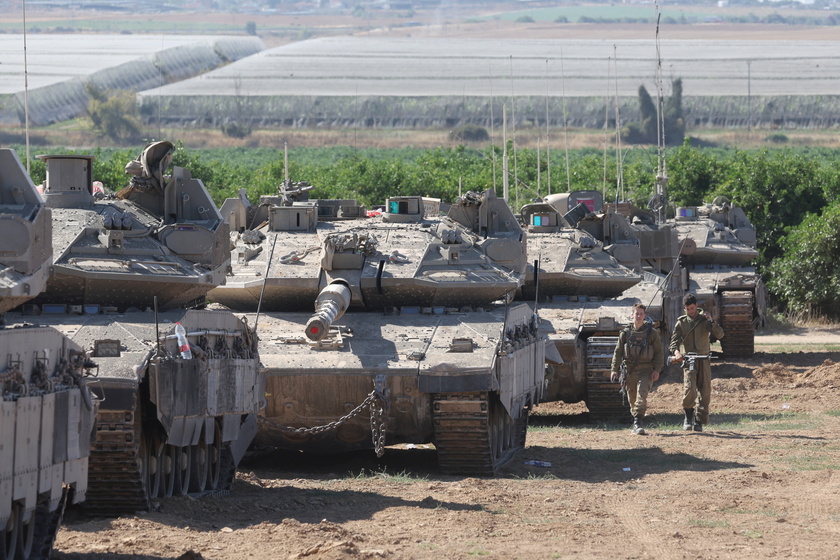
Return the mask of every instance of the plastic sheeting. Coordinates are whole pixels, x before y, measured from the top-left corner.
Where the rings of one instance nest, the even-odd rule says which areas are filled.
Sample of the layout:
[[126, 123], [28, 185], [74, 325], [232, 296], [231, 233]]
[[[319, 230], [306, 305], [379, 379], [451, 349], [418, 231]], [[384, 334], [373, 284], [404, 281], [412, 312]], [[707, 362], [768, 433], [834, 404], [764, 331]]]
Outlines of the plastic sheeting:
[[[203, 41], [165, 49], [135, 60], [93, 72], [83, 77], [79, 77], [29, 90], [28, 99], [30, 124], [40, 126], [75, 118], [85, 113], [88, 103], [85, 84], [92, 83], [103, 89], [132, 90], [136, 91], [147, 90], [195, 76], [231, 62], [260, 52], [266, 47], [258, 37], [221, 37], [210, 41]], [[0, 98], [0, 123], [24, 123], [24, 91], [19, 91], [13, 95]], [[142, 36], [137, 36], [137, 40], [144, 40]]]

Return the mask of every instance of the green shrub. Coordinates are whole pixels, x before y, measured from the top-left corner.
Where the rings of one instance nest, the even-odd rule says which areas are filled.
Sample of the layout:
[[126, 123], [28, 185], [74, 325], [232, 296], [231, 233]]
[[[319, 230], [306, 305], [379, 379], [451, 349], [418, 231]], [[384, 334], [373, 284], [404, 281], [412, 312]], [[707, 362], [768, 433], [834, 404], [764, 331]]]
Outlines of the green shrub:
[[480, 126], [472, 124], [464, 124], [466, 125], [461, 125], [453, 129], [451, 133], [454, 138], [464, 141], [476, 142], [485, 142], [489, 140], [489, 135], [486, 129]]

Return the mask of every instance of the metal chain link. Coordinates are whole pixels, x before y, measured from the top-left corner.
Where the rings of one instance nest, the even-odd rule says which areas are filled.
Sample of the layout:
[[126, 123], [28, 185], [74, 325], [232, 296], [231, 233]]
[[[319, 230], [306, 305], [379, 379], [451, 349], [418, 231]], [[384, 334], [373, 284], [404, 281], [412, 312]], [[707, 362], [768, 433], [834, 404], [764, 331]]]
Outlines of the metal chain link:
[[366, 409], [370, 410], [370, 422], [375, 453], [378, 458], [384, 454], [386, 432], [385, 425], [385, 418], [388, 407], [387, 398], [379, 387], [370, 392], [362, 403], [345, 415], [336, 420], [320, 426], [306, 427], [296, 427], [286, 426], [268, 418], [259, 417], [259, 421], [269, 424], [273, 427], [282, 431], [302, 435], [314, 435], [337, 429], [341, 425], [362, 413]]

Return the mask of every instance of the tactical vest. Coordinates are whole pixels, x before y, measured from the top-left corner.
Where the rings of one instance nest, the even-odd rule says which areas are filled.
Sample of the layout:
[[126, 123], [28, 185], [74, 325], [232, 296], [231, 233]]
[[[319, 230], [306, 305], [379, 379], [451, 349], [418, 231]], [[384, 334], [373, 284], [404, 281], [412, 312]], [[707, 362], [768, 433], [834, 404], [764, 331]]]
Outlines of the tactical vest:
[[631, 366], [638, 363], [648, 363], [652, 361], [654, 357], [654, 350], [650, 342], [649, 344], [652, 331], [652, 326], [648, 323], [645, 329], [638, 331], [629, 326], [625, 329], [625, 340], [624, 353], [625, 359]]

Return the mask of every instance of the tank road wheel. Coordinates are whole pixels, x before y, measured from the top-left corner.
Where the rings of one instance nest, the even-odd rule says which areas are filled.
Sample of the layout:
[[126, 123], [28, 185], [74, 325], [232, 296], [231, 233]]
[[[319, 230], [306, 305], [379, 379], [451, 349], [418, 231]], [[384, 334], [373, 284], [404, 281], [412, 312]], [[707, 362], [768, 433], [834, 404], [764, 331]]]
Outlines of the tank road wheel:
[[207, 476], [206, 489], [214, 491], [218, 489], [222, 466], [222, 451], [223, 445], [220, 425], [217, 421], [214, 425], [213, 442], [207, 446]]
[[209, 452], [204, 431], [203, 430], [198, 444], [189, 447], [191, 467], [190, 486], [190, 492], [204, 492], [208, 479], [208, 462]]
[[175, 447], [176, 453], [175, 460], [173, 466], [176, 473], [176, 479], [174, 493], [178, 495], [186, 495], [189, 491], [192, 467], [191, 464], [191, 455], [190, 450], [191, 446], [186, 446], [182, 447]]
[[177, 464], [179, 452], [179, 448], [175, 446], [167, 444], [164, 449], [162, 479], [163, 485], [160, 493], [161, 497], [170, 497], [174, 495], [177, 481]]
[[160, 496], [163, 476], [163, 461], [164, 445], [156, 435], [144, 435], [141, 439], [139, 452], [142, 462], [142, 466], [143, 470], [142, 477], [146, 492], [149, 499], [155, 498]]
[[751, 357], [754, 353], [754, 324], [753, 319], [754, 297], [750, 291], [729, 291], [721, 293], [721, 309], [720, 324], [724, 331], [724, 336], [720, 341], [724, 357]]
[[491, 433], [491, 443], [493, 450], [493, 454], [492, 458], [494, 466], [500, 465], [506, 462], [510, 459], [517, 449], [516, 442], [516, 427], [515, 422], [501, 403], [497, 398], [490, 398], [490, 405], [491, 423], [494, 429]]
[[495, 470], [510, 459], [524, 445], [524, 438], [517, 431], [517, 424], [508, 413], [495, 394], [482, 393], [436, 394], [432, 400], [435, 431], [435, 445], [437, 449], [439, 465], [442, 471], [451, 474], [462, 474], [482, 476], [493, 476]]
[[0, 560], [12, 560], [16, 558], [17, 545], [19, 530], [17, 520], [19, 514], [17, 504], [13, 504], [10, 516], [7, 521], [5, 526], [2, 530], [2, 535], [0, 535]]
[[519, 449], [524, 449], [526, 443], [528, 422], [529, 414], [531, 410], [531, 406], [530, 405], [522, 409], [519, 419], [515, 420], [514, 430], [515, 438], [515, 444]]
[[18, 504], [16, 507], [17, 511], [13, 530], [17, 533], [15, 538], [16, 542], [13, 558], [16, 560], [28, 560], [33, 552], [36, 522], [36, 512], [32, 511], [27, 515], [22, 506]]

